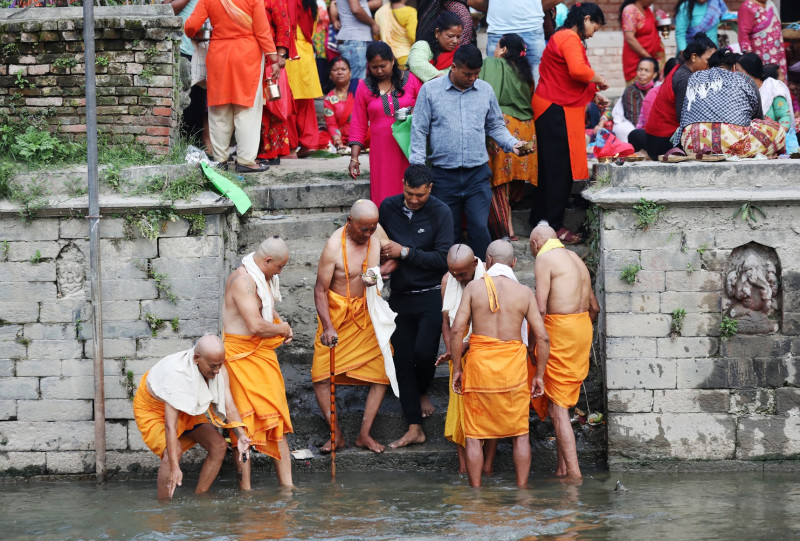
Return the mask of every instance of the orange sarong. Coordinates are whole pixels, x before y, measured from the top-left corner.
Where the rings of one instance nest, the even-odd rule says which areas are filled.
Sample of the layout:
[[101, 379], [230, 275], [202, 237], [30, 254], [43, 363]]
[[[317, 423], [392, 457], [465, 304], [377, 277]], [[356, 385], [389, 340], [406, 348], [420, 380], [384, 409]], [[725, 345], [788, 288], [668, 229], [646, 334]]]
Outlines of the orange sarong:
[[[456, 393], [452, 390], [454, 362], [451, 360], [449, 363], [450, 372], [449, 383], [449, 399], [446, 417], [444, 433], [446, 439], [451, 442], [464, 447], [466, 442], [463, 424], [464, 411], [463, 400], [463, 396]], [[462, 366], [466, 359], [466, 354], [462, 359]]]
[[[162, 457], [166, 449], [165, 414], [165, 403], [155, 398], [148, 392], [146, 382], [149, 371], [142, 376], [133, 401], [133, 410], [137, 426], [141, 433], [144, 442], [157, 456]], [[192, 415], [179, 411], [177, 433], [182, 452], [186, 451], [195, 445], [196, 441], [181, 435], [197, 426], [197, 425], [210, 422], [204, 415]]]
[[546, 419], [548, 412], [548, 400], [561, 407], [569, 408], [577, 404], [581, 385], [588, 373], [593, 332], [592, 325], [588, 312], [574, 314], [549, 314], [545, 316], [544, 322], [550, 341], [550, 354], [544, 377], [544, 396], [531, 400], [531, 404], [541, 419]]
[[[287, 401], [284, 381], [275, 351], [283, 343], [284, 337], [263, 338], [252, 336], [236, 335], [225, 333], [224, 340], [226, 355], [225, 364], [229, 373], [231, 394], [251, 439], [252, 445], [260, 452], [276, 459], [281, 458], [277, 443], [283, 440], [284, 434], [293, 432]], [[235, 446], [235, 434], [231, 433], [231, 441]]]
[[463, 373], [463, 424], [465, 437], [477, 439], [492, 439], [518, 436], [529, 432], [529, 414], [530, 390], [527, 385], [528, 377], [527, 347], [519, 340], [503, 341], [496, 338], [472, 334]]
[[[374, 383], [389, 385], [390, 381], [385, 373], [384, 358], [373, 328], [365, 297], [347, 298], [329, 290], [328, 297], [330, 317], [339, 339], [336, 347], [335, 368], [336, 384], [349, 385], [366, 385]], [[330, 378], [330, 349], [321, 343], [322, 325], [319, 321], [314, 347], [314, 354], [311, 372], [313, 382], [323, 381]]]

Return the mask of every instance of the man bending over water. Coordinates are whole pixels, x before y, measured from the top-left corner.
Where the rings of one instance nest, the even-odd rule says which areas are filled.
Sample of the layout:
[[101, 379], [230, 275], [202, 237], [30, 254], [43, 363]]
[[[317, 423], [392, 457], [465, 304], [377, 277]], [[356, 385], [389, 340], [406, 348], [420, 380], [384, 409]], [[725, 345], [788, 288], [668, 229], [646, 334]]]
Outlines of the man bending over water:
[[[207, 335], [199, 339], [194, 348], [165, 357], [143, 375], [133, 402], [135, 420], [145, 443], [161, 460], [157, 481], [159, 499], [172, 498], [175, 489], [182, 484], [183, 475], [179, 466], [180, 455], [198, 443], [209, 452], [202, 466], [195, 493], [207, 492], [219, 472], [228, 445], [212, 423], [230, 428], [238, 434], [239, 457], [248, 457], [250, 442], [231, 394], [227, 372], [224, 366], [225, 350], [222, 342], [217, 336]], [[220, 419], [226, 417], [235, 422], [223, 425]]]
[[[452, 329], [450, 350], [455, 364], [453, 374], [453, 388], [456, 393], [463, 394], [464, 430], [466, 438], [467, 471], [471, 487], [480, 487], [483, 461], [482, 440], [511, 437], [517, 485], [521, 488], [527, 486], [531, 460], [528, 417], [531, 395], [539, 397], [543, 392], [542, 376], [549, 353], [549, 340], [532, 291], [517, 282], [511, 269], [514, 261], [513, 246], [505, 241], [495, 241], [486, 252], [492, 254], [491, 265], [482, 279], [473, 281], [466, 286]], [[525, 318], [535, 337], [536, 354], [541, 360], [538, 364], [532, 387], [528, 388], [528, 353], [534, 354], [533, 345], [525, 347], [521, 330]], [[471, 319], [472, 331], [465, 363], [461, 363], [462, 339]]]
[[549, 357], [540, 356], [547, 364], [544, 376], [544, 394], [532, 400], [532, 405], [543, 421], [549, 413], [555, 427], [558, 458], [556, 475], [560, 477], [581, 478], [578, 462], [574, 434], [569, 416], [568, 409], [578, 403], [581, 385], [588, 373], [593, 330], [591, 325], [599, 312], [599, 306], [591, 286], [590, 272], [578, 255], [564, 248], [553, 229], [541, 223], [532, 232], [530, 238], [530, 249], [535, 258], [536, 300], [551, 342]]

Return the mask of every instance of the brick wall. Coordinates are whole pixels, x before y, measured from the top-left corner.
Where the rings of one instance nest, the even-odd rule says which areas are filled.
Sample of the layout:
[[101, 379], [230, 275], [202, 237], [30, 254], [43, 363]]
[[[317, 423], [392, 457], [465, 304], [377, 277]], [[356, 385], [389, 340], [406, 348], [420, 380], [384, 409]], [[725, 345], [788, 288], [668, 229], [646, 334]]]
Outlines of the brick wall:
[[[600, 6], [604, 13], [606, 20], [606, 25], [605, 30], [621, 30], [619, 18], [619, 13], [623, 0], [596, 0], [596, 3]], [[674, 16], [675, 6], [678, 0], [672, 0], [668, 1], [662, 0], [655, 0], [653, 6], [655, 10], [660, 9]], [[729, 10], [734, 11], [738, 9], [743, 0], [725, 0]], [[572, 6], [573, 2], [568, 2], [568, 5]]]
[[[113, 134], [119, 141], [143, 143], [155, 152], [166, 152], [176, 133], [178, 116], [174, 103], [178, 81], [177, 62], [182, 24], [180, 18], [174, 17], [170, 6], [129, 6], [123, 7], [100, 7], [95, 9], [96, 70], [98, 129], [100, 133]], [[0, 20], [0, 114], [18, 117], [19, 109], [44, 115], [54, 132], [81, 138], [86, 131], [82, 8], [34, 8], [15, 17], [3, 16]]]

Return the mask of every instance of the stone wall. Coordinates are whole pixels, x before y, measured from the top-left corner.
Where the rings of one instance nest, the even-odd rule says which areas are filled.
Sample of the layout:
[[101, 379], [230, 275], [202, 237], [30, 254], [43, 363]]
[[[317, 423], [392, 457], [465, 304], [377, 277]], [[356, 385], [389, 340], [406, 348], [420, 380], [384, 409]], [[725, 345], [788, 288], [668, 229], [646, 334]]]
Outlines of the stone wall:
[[[88, 224], [82, 209], [75, 206], [67, 212], [51, 209], [47, 212], [61, 215], [37, 218], [27, 225], [5, 208], [0, 214], [0, 296], [3, 300], [0, 316], [0, 470], [4, 474], [69, 474], [94, 472], [92, 307], [89, 301], [88, 267], [89, 263]], [[130, 233], [125, 218], [108, 217], [110, 200], [104, 202], [100, 229], [108, 467], [111, 473], [120, 468], [132, 474], [142, 466], [156, 467], [159, 461], [144, 445], [133, 418], [131, 397], [143, 373], [162, 357], [188, 347], [204, 333], [220, 333], [219, 304], [229, 263], [227, 250], [235, 244], [236, 215], [225, 217], [231, 203], [197, 203], [183, 206], [180, 212], [194, 215], [194, 223], [182, 218], [166, 224], [155, 242]], [[122, 203], [133, 212], [155, 210], [157, 201]], [[148, 318], [163, 320], [161, 327], [154, 329]], [[189, 230], [200, 227], [196, 217], [206, 217], [202, 231]]]
[[[165, 153], [177, 132], [177, 107], [173, 107], [178, 86], [177, 67], [182, 23], [169, 6], [95, 7], [96, 72], [98, 129], [101, 134], [113, 134], [118, 141], [143, 143], [152, 151]], [[43, 115], [54, 132], [79, 137], [86, 133], [82, 8], [34, 8], [24, 11], [0, 10], [0, 113], [18, 119], [26, 114]]]
[[[601, 182], [584, 195], [601, 207], [599, 296], [605, 317], [607, 408], [609, 418], [608, 451], [610, 468], [655, 467], [661, 461], [751, 461], [796, 458], [800, 452], [800, 284], [800, 194], [797, 163], [789, 161], [703, 164], [634, 164], [599, 168], [596, 172]], [[665, 205], [655, 222], [645, 230], [636, 226], [639, 218], [633, 206], [642, 198]], [[738, 333], [726, 339], [721, 333], [722, 317], [729, 317], [738, 323]], [[773, 302], [767, 316], [744, 309], [743, 304], [760, 304], [762, 298]], [[759, 207], [754, 221], [733, 215], [746, 203]], [[686, 311], [679, 334], [670, 334], [675, 309]], [[622, 269], [639, 269], [632, 284], [620, 278]], [[745, 266], [738, 264], [742, 250], [753, 255]]]

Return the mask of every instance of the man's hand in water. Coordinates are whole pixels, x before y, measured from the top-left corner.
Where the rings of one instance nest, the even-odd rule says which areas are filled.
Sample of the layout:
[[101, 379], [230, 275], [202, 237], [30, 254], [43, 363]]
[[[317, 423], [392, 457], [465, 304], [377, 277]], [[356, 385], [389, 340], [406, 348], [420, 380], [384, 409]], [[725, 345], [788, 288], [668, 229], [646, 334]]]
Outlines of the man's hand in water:
[[239, 462], [245, 462], [248, 457], [249, 459], [249, 451], [251, 440], [245, 435], [243, 435], [238, 438], [237, 447], [239, 451]]
[[179, 467], [175, 466], [176, 467], [171, 468], [169, 476], [167, 483], [168, 492], [168, 496], [171, 500], [175, 490], [177, 486], [181, 486], [182, 482], [182, 472]]

